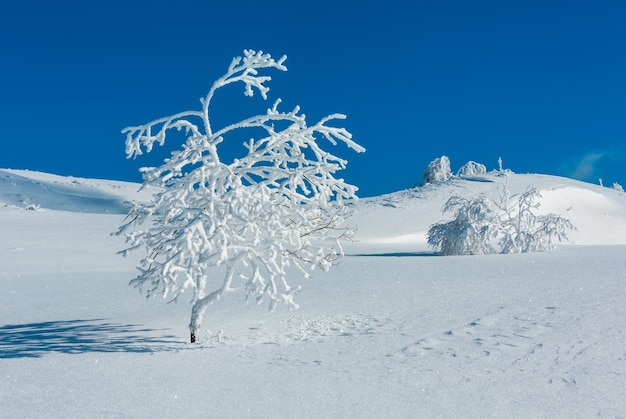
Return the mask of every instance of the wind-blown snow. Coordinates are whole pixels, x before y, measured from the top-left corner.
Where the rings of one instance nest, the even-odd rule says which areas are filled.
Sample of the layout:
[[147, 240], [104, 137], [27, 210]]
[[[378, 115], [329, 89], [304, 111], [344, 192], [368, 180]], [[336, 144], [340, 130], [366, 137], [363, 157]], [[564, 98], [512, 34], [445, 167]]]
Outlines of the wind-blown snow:
[[[109, 235], [123, 222], [127, 200], [136, 198], [137, 184], [61, 177], [40, 173], [2, 170], [0, 180], [0, 418], [309, 417], [626, 417], [626, 274], [626, 195], [614, 190], [562, 178], [537, 175], [484, 176], [471, 179], [460, 179], [360, 201], [350, 222], [358, 225], [357, 242], [346, 245], [347, 256], [329, 273], [320, 273], [312, 280], [297, 280], [304, 288], [298, 298], [299, 310], [278, 309], [274, 314], [259, 306], [242, 304], [240, 295], [229, 295], [209, 308], [204, 323], [214, 334], [199, 345], [187, 345], [189, 305], [183, 300], [170, 304], [162, 300], [146, 300], [128, 286], [137, 260], [114, 255], [124, 244], [122, 238]], [[532, 184], [543, 192], [542, 210], [568, 217], [578, 229], [570, 234], [573, 243], [561, 245], [556, 251], [530, 254], [447, 257], [433, 256], [423, 237], [431, 224], [442, 220], [441, 207], [451, 193], [469, 197], [482, 192], [495, 200], [505, 180], [513, 194]]]

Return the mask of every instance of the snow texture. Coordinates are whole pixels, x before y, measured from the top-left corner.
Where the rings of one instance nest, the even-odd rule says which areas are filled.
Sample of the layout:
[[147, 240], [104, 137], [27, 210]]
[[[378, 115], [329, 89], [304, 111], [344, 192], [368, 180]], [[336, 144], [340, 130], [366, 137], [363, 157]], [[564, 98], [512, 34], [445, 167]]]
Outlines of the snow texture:
[[[188, 305], [145, 299], [127, 289], [137, 260], [114, 255], [124, 240], [111, 235], [125, 216], [110, 209], [137, 198], [135, 185], [96, 180], [66, 178], [25, 171], [0, 171], [0, 180], [0, 414], [0, 418], [143, 418], [166, 417], [280, 418], [533, 417], [626, 417], [626, 269], [626, 196], [620, 191], [567, 179], [541, 175], [486, 175], [480, 178], [460, 179], [358, 201], [352, 221], [360, 226], [340, 265], [305, 282], [298, 311], [282, 306], [272, 314], [232, 293], [210, 308], [211, 325], [220, 325], [210, 335], [204, 328], [200, 345], [186, 344]], [[427, 227], [440, 220], [442, 204], [452, 195], [471, 197], [483, 194], [495, 201], [505, 180], [514, 195], [533, 185], [541, 191], [541, 211], [567, 216], [578, 229], [570, 234], [571, 241], [550, 252], [520, 254], [435, 257], [426, 244]], [[93, 200], [77, 199], [77, 181]]]

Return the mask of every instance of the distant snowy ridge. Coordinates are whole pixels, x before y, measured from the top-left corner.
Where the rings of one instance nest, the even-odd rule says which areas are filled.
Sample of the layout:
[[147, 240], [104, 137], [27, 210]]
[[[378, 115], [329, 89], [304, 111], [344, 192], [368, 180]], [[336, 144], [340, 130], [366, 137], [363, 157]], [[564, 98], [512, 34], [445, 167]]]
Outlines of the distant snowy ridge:
[[[355, 204], [355, 213], [347, 222], [357, 226], [356, 241], [345, 246], [348, 252], [358, 252], [361, 245], [390, 247], [399, 251], [423, 251], [430, 250], [426, 244], [426, 232], [431, 225], [450, 218], [440, 212], [448, 197], [455, 195], [469, 198], [482, 193], [494, 201], [498, 199], [501, 190], [507, 185], [512, 195], [523, 192], [528, 186], [534, 186], [542, 192], [540, 212], [557, 214], [569, 219], [577, 229], [569, 234], [570, 244], [587, 245], [603, 245], [626, 244], [626, 194], [614, 189], [558, 176], [531, 174], [516, 174], [508, 172], [493, 172], [471, 177], [454, 177], [448, 181], [431, 183], [424, 186], [360, 200]], [[26, 170], [0, 169], [0, 206], [27, 209], [43, 209], [82, 213], [127, 214], [129, 201], [150, 199], [151, 191], [139, 191], [140, 183], [67, 177]]]
[[98, 213], [125, 214], [128, 210], [128, 201], [139, 199], [149, 199], [150, 193], [138, 194], [139, 184], [127, 182], [78, 178], [60, 176], [39, 172], [24, 170], [0, 169], [0, 207], [12, 207], [36, 210], [37, 209], [44, 209], [84, 213]]

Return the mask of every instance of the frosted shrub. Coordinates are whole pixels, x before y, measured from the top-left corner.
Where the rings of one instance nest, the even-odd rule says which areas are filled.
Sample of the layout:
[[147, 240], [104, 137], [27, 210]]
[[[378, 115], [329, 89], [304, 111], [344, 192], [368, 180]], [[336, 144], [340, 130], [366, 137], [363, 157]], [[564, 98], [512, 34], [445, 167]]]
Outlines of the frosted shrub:
[[624, 190], [623, 188], [619, 183], [615, 182], [613, 184], [613, 189], [618, 191], [620, 192], [624, 192]]
[[458, 176], [465, 177], [470, 177], [474, 176], [483, 175], [487, 173], [486, 166], [482, 164], [472, 161], [468, 161], [465, 165], [461, 167], [457, 173]]
[[456, 196], [450, 197], [443, 208], [443, 213], [453, 212], [455, 218], [451, 221], [432, 225], [427, 233], [429, 245], [439, 249], [442, 255], [465, 255], [490, 254], [495, 252], [490, 242], [495, 236], [497, 226], [492, 224], [495, 217], [491, 209], [491, 203], [484, 195], [480, 195], [470, 200]]
[[[285, 57], [275, 61], [269, 54], [246, 50], [243, 57], [234, 58], [225, 74], [214, 82], [206, 96], [201, 98], [201, 110], [184, 112], [125, 129], [127, 157], [135, 157], [151, 150], [155, 143], [163, 145], [171, 130], [183, 131], [187, 137], [185, 143], [158, 167], [142, 168], [144, 186], [153, 185], [159, 189], [149, 204], [136, 203], [118, 234], [126, 233], [128, 247], [122, 254], [141, 247], [146, 252], [138, 267], [139, 275], [130, 283], [145, 292], [148, 297], [158, 296], [175, 300], [185, 291], [190, 290], [192, 307], [190, 327], [191, 343], [196, 341], [204, 313], [208, 305], [230, 292], [242, 292], [259, 303], [265, 298], [272, 309], [280, 301], [297, 308], [293, 295], [300, 289], [289, 285], [286, 275], [288, 267], [297, 267], [306, 277], [316, 267], [327, 271], [343, 253], [340, 241], [351, 237], [354, 230], [343, 225], [349, 213], [347, 202], [356, 199], [357, 188], [335, 177], [335, 173], [346, 167], [346, 161], [322, 149], [317, 143], [321, 138], [333, 145], [341, 142], [360, 153], [365, 150], [352, 140], [349, 131], [328, 124], [346, 117], [341, 114], [332, 114], [309, 126], [299, 108], [286, 112], [279, 110], [280, 98], [266, 112], [223, 127], [212, 127], [209, 112], [215, 92], [226, 85], [243, 82], [245, 96], [252, 96], [256, 91], [266, 100], [269, 89], [266, 85], [272, 77], [259, 75], [260, 70], [272, 69], [286, 71]], [[230, 140], [233, 132], [244, 130], [260, 135], [245, 142], [241, 156], [228, 163], [220, 158], [221, 143]], [[215, 277], [213, 267], [225, 267], [224, 277]]]
[[[555, 248], [555, 240], [562, 241], [567, 239], [567, 231], [575, 228], [569, 220], [555, 214], [537, 215], [536, 211], [541, 204], [536, 200], [542, 196], [536, 188], [530, 187], [516, 198], [510, 197], [507, 187], [502, 191], [500, 200], [496, 205], [482, 194], [469, 200], [456, 196], [451, 197], [443, 207], [443, 212], [454, 212], [454, 220], [432, 225], [427, 232], [428, 244], [434, 248], [438, 248], [441, 255], [468, 255], [498, 253], [522, 253], [551, 250]], [[492, 245], [497, 241], [497, 248]]]
[[452, 176], [450, 161], [447, 156], [442, 156], [429, 163], [426, 170], [423, 174], [423, 178], [424, 184], [430, 183], [441, 182], [449, 180]]
[[501, 194], [500, 201], [497, 206], [503, 211], [500, 222], [500, 241], [501, 253], [522, 253], [551, 250], [555, 247], [555, 239], [559, 241], [567, 240], [567, 231], [575, 228], [569, 220], [555, 214], [537, 215], [536, 210], [541, 206], [538, 201], [541, 197], [540, 191], [533, 187], [528, 187], [524, 193], [520, 194], [517, 200], [511, 199], [506, 186]]

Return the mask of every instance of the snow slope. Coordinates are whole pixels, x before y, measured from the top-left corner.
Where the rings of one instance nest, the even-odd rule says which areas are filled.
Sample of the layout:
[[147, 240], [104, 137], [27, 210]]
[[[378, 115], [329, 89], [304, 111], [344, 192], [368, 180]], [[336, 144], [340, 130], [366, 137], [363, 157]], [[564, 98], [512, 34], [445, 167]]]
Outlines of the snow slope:
[[[626, 195], [613, 190], [562, 178], [537, 175], [488, 176], [449, 182], [359, 201], [352, 222], [359, 225], [357, 241], [346, 246], [348, 255], [330, 272], [302, 282], [298, 311], [282, 307], [270, 314], [265, 307], [242, 304], [241, 295], [228, 295], [207, 310], [201, 345], [186, 344], [189, 304], [146, 299], [128, 286], [138, 254], [126, 259], [114, 254], [124, 246], [122, 238], [109, 235], [123, 221], [127, 200], [136, 198], [137, 184], [69, 178], [33, 172], [2, 170], [0, 174], [0, 418], [82, 418], [227, 417], [318, 418], [495, 417], [626, 417], [626, 270]], [[452, 257], [435, 257], [425, 244], [424, 233], [432, 223], [444, 219], [439, 209], [451, 194], [496, 196], [505, 181], [513, 193], [523, 191], [530, 183], [543, 191], [542, 209], [566, 215], [579, 229], [571, 234], [572, 242], [552, 252], [530, 254]]]
[[426, 246], [426, 232], [432, 224], [451, 218], [450, 214], [442, 215], [441, 210], [444, 204], [450, 196], [456, 195], [470, 198], [480, 193], [484, 194], [493, 201], [497, 203], [501, 192], [506, 186], [512, 195], [524, 192], [529, 185], [537, 188], [542, 194], [540, 212], [558, 214], [571, 220], [577, 229], [568, 235], [572, 243], [583, 245], [600, 244], [626, 244], [626, 225], [624, 218], [624, 210], [626, 206], [626, 196], [623, 192], [566, 178], [543, 175], [505, 174], [500, 175], [492, 173], [479, 177], [461, 179], [456, 178], [446, 182], [439, 183], [360, 201], [358, 214], [354, 215], [353, 222], [359, 227], [360, 242], [374, 245], [379, 244], [397, 246], [405, 245], [411, 248]]
[[139, 185], [126, 182], [65, 177], [25, 170], [15, 170], [5, 169], [0, 171], [0, 206], [33, 209], [47, 209], [72, 212], [93, 213], [110, 213], [123, 214], [127, 213], [128, 205], [124, 202], [136, 199], [149, 199], [150, 192], [137, 193]]

